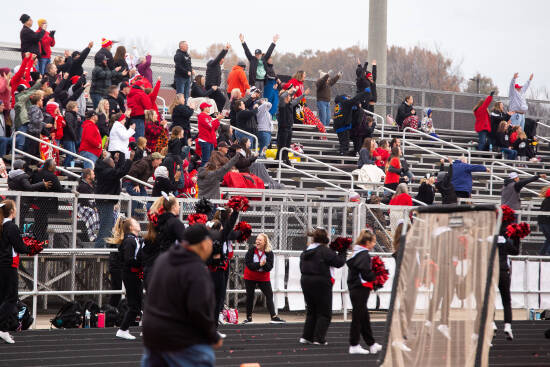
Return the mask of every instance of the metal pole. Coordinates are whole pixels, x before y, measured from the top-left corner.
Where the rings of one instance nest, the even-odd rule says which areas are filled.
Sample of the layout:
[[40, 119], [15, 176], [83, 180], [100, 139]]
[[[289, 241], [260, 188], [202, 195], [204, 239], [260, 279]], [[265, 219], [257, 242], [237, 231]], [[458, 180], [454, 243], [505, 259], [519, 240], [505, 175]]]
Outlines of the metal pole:
[[38, 255], [34, 255], [33, 278], [33, 319], [34, 319], [32, 327], [34, 330], [36, 327], [37, 305], [38, 279]]
[[[71, 247], [76, 250], [77, 238], [77, 223], [78, 219], [77, 215], [78, 207], [78, 198], [76, 194], [73, 199], [72, 218], [72, 245]], [[71, 261], [71, 290], [74, 291], [76, 284], [76, 253], [73, 253]], [[72, 294], [70, 299], [74, 300], [74, 294]]]

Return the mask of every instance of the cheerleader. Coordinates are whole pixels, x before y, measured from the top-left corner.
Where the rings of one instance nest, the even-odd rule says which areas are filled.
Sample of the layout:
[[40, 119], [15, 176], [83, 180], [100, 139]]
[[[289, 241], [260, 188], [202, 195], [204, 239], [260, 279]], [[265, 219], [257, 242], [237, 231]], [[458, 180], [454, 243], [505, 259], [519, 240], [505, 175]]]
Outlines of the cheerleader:
[[313, 241], [300, 256], [301, 284], [307, 309], [306, 318], [302, 336], [299, 340], [301, 344], [307, 344], [326, 345], [326, 335], [331, 321], [332, 311], [332, 292], [333, 280], [331, 276], [331, 267], [338, 268], [342, 267], [346, 261], [346, 251], [343, 250], [338, 253], [334, 251], [327, 246], [330, 241], [326, 229], [318, 228], [307, 235], [313, 239]]
[[129, 326], [141, 312], [143, 288], [142, 287], [142, 266], [140, 261], [138, 255], [143, 246], [143, 241], [139, 236], [141, 228], [138, 222], [134, 218], [123, 219], [122, 227], [124, 236], [119, 247], [119, 252], [123, 267], [122, 278], [126, 291], [126, 295], [128, 307], [116, 336], [123, 339], [134, 340], [135, 336], [131, 335], [129, 331]]
[[[122, 262], [118, 251], [109, 252], [108, 269], [110, 275], [111, 289], [114, 290], [122, 290]], [[123, 216], [119, 216], [112, 230], [112, 237], [105, 240], [108, 248], [118, 249], [124, 238], [123, 228], [122, 227], [125, 217]], [[121, 294], [111, 294], [109, 304], [113, 307], [118, 307], [121, 299]]]
[[[519, 247], [520, 241], [518, 237], [511, 238], [507, 238], [501, 235], [498, 239], [499, 269], [499, 281], [498, 286], [504, 310], [504, 331], [505, 335], [508, 340], [513, 340], [513, 334], [511, 326], [512, 318], [511, 296], [510, 291], [511, 280], [508, 259], [509, 254], [513, 256], [519, 254]], [[497, 330], [496, 324], [493, 321], [493, 330]], [[502, 234], [505, 229], [503, 229]]]
[[266, 298], [267, 305], [271, 318], [271, 323], [284, 323], [285, 321], [279, 318], [276, 314], [273, 299], [273, 294], [270, 279], [270, 272], [273, 267], [274, 257], [267, 234], [262, 233], [258, 235], [254, 246], [250, 247], [245, 256], [245, 265], [244, 276], [246, 291], [246, 307], [247, 317], [242, 323], [252, 323], [252, 314], [254, 306], [256, 285], [258, 286]]
[[[16, 206], [14, 201], [10, 200], [5, 200], [0, 203], [0, 218], [1, 222], [0, 231], [0, 305], [3, 305], [0, 312], [17, 312], [18, 290], [18, 276], [19, 254], [28, 254], [30, 251], [22, 240], [20, 230], [13, 220], [16, 216]], [[5, 328], [4, 322], [0, 327], [0, 338], [6, 342], [12, 344], [15, 342], [13, 338]], [[7, 315], [0, 315], [1, 319]]]
[[[370, 288], [366, 287], [367, 283], [375, 280], [376, 276], [371, 267], [371, 259], [368, 251], [373, 249], [376, 244], [376, 237], [371, 231], [363, 230], [356, 241], [353, 247], [353, 252], [351, 258], [346, 262], [349, 269], [347, 283], [352, 304], [352, 318], [349, 341], [350, 343], [349, 354], [376, 354], [382, 349], [381, 345], [375, 342], [372, 332], [367, 304], [370, 292]], [[361, 334], [369, 349], [363, 349], [359, 343]]]

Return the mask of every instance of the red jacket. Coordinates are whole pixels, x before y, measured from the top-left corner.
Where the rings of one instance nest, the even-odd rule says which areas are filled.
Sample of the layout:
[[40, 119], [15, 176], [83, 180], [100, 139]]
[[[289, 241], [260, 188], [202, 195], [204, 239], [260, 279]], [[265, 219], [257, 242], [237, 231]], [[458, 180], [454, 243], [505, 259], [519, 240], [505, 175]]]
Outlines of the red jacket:
[[140, 87], [133, 86], [130, 91], [127, 98], [127, 102], [128, 108], [131, 108], [131, 117], [144, 116], [144, 111], [154, 108], [151, 103], [150, 98]]
[[[395, 173], [390, 171], [388, 166], [387, 172], [386, 170], [385, 184], [399, 183], [400, 178], [400, 174]], [[389, 165], [392, 166], [397, 169], [401, 169], [401, 166], [399, 158], [395, 157], [393, 158], [392, 158]]]
[[413, 204], [412, 199], [410, 195], [406, 193], [402, 193], [391, 199], [389, 205], [404, 206], [412, 206]]
[[32, 54], [27, 58], [23, 59], [20, 67], [18, 71], [13, 76], [10, 81], [11, 91], [11, 97], [12, 103], [11, 108], [15, 107], [15, 93], [18, 86], [22, 84], [26, 86], [26, 88], [30, 88], [30, 83], [29, 83], [31, 79], [30, 74], [31, 69], [33, 65]]
[[158, 118], [159, 121], [163, 120], [162, 119], [157, 106], [156, 101], [161, 85], [161, 81], [157, 81], [154, 87], [152, 92], [148, 95], [152, 106], [152, 109], [156, 111]]
[[390, 152], [385, 149], [381, 147], [377, 147], [379, 148], [376, 148], [373, 154], [373, 158], [374, 156], [375, 160], [378, 155], [382, 158], [380, 160], [376, 160], [375, 162], [376, 166], [384, 168], [390, 155]]
[[493, 98], [492, 96], [488, 96], [480, 107], [474, 112], [475, 118], [475, 131], [478, 132], [482, 131], [486, 131], [491, 132], [491, 125], [489, 113], [488, 108]]
[[[55, 40], [52, 36], [51, 38], [49, 31], [45, 31], [44, 35], [40, 41], [39, 40], [40, 54], [40, 58], [45, 58], [50, 59], [51, 57], [51, 47], [55, 47]], [[41, 33], [39, 32], [43, 29], [40, 28], [36, 30], [36, 33]]]
[[216, 131], [220, 124], [219, 120], [215, 119], [203, 112], [198, 115], [198, 128], [199, 132], [198, 134], [198, 138], [204, 141], [213, 144], [215, 148], [217, 145]]
[[282, 86], [283, 89], [289, 89], [291, 86], [297, 88], [297, 90], [294, 95], [296, 97], [300, 97], [305, 91], [303, 82], [296, 80], [298, 79], [292, 78], [287, 82], [287, 83]]
[[91, 153], [98, 157], [100, 157], [102, 150], [102, 139], [100, 134], [99, 129], [95, 123], [90, 120], [85, 120], [82, 125], [82, 135], [79, 152], [86, 151]]

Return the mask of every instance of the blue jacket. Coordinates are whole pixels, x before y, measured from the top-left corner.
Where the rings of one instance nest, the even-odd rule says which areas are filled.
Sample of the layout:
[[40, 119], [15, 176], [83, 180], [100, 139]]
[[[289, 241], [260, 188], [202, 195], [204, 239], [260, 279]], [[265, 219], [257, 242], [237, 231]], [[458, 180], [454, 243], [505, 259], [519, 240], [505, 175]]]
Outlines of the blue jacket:
[[458, 159], [453, 162], [452, 173], [452, 184], [454, 185], [455, 191], [465, 191], [470, 193], [472, 188], [472, 179], [471, 172], [486, 172], [486, 167], [482, 165], [475, 165], [464, 163]]

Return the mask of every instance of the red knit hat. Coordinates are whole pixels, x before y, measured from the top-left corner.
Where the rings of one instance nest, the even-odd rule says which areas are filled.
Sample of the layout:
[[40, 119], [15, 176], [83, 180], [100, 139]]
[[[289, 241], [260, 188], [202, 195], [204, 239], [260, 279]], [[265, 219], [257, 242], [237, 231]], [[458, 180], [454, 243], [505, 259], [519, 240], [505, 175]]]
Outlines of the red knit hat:
[[102, 40], [101, 47], [104, 48], [111, 46], [113, 43], [112, 41], [105, 38], [102, 38]]
[[80, 78], [80, 76], [76, 75], [70, 78], [72, 86], [73, 85], [77, 83]]
[[55, 111], [58, 107], [59, 109], [59, 104], [55, 102], [51, 101], [47, 103], [46, 108], [46, 113], [50, 114], [51, 116], [55, 116]]
[[121, 114], [121, 115], [118, 119], [119, 122], [121, 122], [125, 120], [126, 119], [126, 115], [125, 114]]

